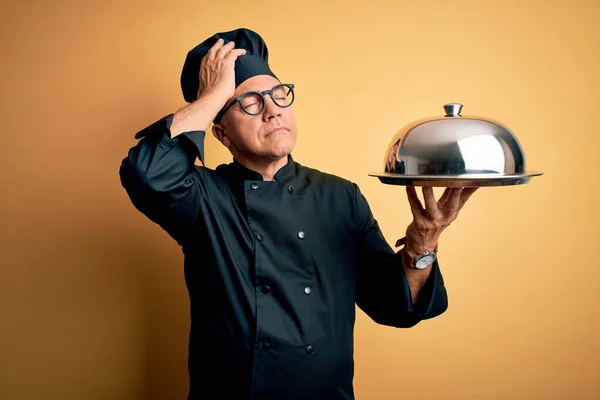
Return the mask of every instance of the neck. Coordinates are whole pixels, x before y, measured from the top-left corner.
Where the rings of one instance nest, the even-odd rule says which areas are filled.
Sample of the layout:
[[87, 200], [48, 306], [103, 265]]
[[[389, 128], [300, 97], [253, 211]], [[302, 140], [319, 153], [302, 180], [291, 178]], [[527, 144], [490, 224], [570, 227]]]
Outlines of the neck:
[[243, 157], [238, 158], [237, 160], [240, 164], [249, 169], [255, 171], [261, 175], [265, 181], [270, 181], [275, 180], [275, 175], [279, 169], [280, 169], [288, 163], [288, 155], [276, 160], [254, 160]]

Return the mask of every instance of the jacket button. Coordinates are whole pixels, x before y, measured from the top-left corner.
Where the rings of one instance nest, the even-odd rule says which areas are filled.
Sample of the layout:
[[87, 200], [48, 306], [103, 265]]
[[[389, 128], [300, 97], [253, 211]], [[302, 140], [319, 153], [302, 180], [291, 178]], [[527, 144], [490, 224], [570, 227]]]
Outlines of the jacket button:
[[263, 239], [263, 235], [262, 235], [259, 233], [257, 234], [256, 235], [257, 240], [262, 241]]
[[271, 290], [270, 286], [266, 285], [264, 285], [263, 287], [262, 285], [261, 291], [265, 294], [269, 293]]
[[255, 183], [254, 183], [250, 185], [251, 189], [255, 190], [258, 189], [258, 185]]
[[269, 342], [265, 341], [266, 342], [263, 342], [261, 346], [262, 350], [268, 350], [271, 346]]
[[293, 193], [294, 190], [292, 186], [290, 185], [289, 184], [287, 188], [290, 193]]
[[309, 344], [306, 348], [306, 351], [309, 355], [313, 355], [315, 352], [314, 348], [310, 345]]
[[311, 294], [311, 288], [307, 286], [307, 287], [304, 288], [304, 293], [307, 295]]
[[299, 231], [298, 233], [298, 237], [301, 239], [303, 239], [305, 236], [305, 232], [303, 231]]

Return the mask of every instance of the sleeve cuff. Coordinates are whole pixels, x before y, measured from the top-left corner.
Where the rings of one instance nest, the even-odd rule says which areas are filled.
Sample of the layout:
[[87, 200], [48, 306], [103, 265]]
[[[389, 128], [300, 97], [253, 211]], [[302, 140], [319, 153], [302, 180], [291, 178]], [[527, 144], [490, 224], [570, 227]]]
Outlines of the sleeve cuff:
[[[442, 275], [439, 266], [437, 259], [431, 267], [432, 270], [425, 284], [422, 288], [420, 292], [416, 303], [413, 305], [410, 294], [408, 300], [409, 304], [408, 308], [410, 312], [414, 312], [418, 314], [424, 319], [432, 318], [443, 313], [447, 308], [447, 295]], [[402, 276], [407, 293], [410, 293], [410, 289], [406, 277], [403, 272]]]
[[204, 161], [204, 147], [205, 131], [188, 131], [190, 132], [185, 132], [180, 135], [184, 137], [193, 145], [194, 151], [200, 160], [203, 166], [205, 166]]
[[175, 114], [171, 113], [158, 120], [140, 131], [136, 133], [135, 138], [140, 139], [147, 136], [152, 136], [164, 133], [169, 131], [174, 115]]
[[[150, 137], [157, 138], [161, 135], [165, 135], [164, 140], [170, 139], [170, 128], [175, 114], [171, 113], [158, 120], [152, 124], [135, 134], [135, 139], [141, 139], [145, 137]], [[181, 133], [176, 139], [180, 136], [188, 139], [188, 143], [192, 145], [190, 149], [191, 152], [200, 159], [203, 166], [204, 164], [204, 149], [205, 131], [190, 131]]]

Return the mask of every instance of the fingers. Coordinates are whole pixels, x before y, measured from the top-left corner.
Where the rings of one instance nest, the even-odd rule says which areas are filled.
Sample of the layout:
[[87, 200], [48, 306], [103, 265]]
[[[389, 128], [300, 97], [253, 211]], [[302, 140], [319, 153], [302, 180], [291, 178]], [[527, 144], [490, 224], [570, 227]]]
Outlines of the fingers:
[[417, 195], [415, 187], [411, 186], [406, 186], [407, 195], [413, 216], [424, 216], [425, 211]]
[[[215, 43], [209, 50], [206, 57], [203, 59], [211, 60], [218, 59], [222, 59], [228, 56], [229, 54], [235, 46], [235, 42], [231, 41], [224, 45], [224, 40], [220, 37]], [[237, 50], [242, 50], [241, 48]]]
[[462, 208], [467, 201], [472, 195], [472, 194], [480, 188], [477, 187], [473, 187], [475, 188], [465, 188], [462, 190], [461, 197], [459, 203], [459, 210]]
[[246, 49], [234, 49], [230, 51], [226, 57], [227, 60], [231, 60], [232, 59], [234, 60], [241, 56], [245, 55], [246, 53]]
[[224, 42], [223, 39], [219, 39], [206, 55], [209, 55], [202, 60], [217, 60], [222, 59], [230, 62], [234, 61], [239, 57], [246, 54], [246, 49], [239, 49], [235, 48], [235, 43], [231, 41], [223, 45]]
[[215, 56], [218, 50], [223, 46], [224, 40], [220, 38], [216, 42], [209, 50], [206, 55], [205, 59], [211, 59], [215, 58]]
[[235, 44], [232, 40], [226, 44], [221, 46], [216, 52], [215, 57], [217, 59], [222, 59], [226, 57], [230, 51], [234, 48]]
[[457, 188], [453, 188], [453, 189], [449, 195], [447, 200], [445, 204], [450, 210], [453, 210], [458, 209], [459, 203], [463, 189], [464, 188], [461, 187]]
[[[415, 186], [407, 186], [406, 190], [411, 209], [414, 216], [429, 217], [435, 217], [438, 211], [457, 213], [464, 205], [467, 201], [479, 187], [470, 188], [460, 187], [447, 187], [444, 192], [439, 201], [436, 202], [433, 188], [425, 186], [422, 188], [425, 204], [424, 208], [417, 195]], [[439, 210], [443, 206], [444, 210]]]
[[459, 188], [453, 188], [447, 197], [446, 201], [443, 203], [444, 207], [450, 210], [454, 210], [459, 211], [463, 207], [466, 202], [471, 196], [479, 187], [469, 188], [461, 187]]
[[453, 189], [454, 188], [448, 187], [447, 187], [442, 195], [438, 201], [438, 206], [440, 206], [444, 204], [447, 200]]
[[431, 214], [436, 212], [438, 208], [433, 189], [432, 187], [424, 186], [422, 189], [425, 205], [426, 211]]
[[461, 193], [459, 192], [464, 188], [460, 187], [447, 187], [443, 195], [438, 202], [438, 207], [445, 206], [447, 205], [449, 199], [453, 198], [456, 194], [457, 192]]

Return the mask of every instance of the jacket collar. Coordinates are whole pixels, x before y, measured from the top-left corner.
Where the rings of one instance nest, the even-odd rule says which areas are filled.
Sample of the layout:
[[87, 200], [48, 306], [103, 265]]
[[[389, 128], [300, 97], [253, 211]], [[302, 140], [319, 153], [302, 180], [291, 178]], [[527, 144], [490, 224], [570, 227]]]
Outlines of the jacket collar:
[[[224, 166], [226, 169], [228, 179], [232, 181], [247, 181], [245, 180], [263, 181], [263, 178], [261, 174], [253, 170], [247, 168], [234, 159], [231, 163]], [[284, 182], [296, 175], [297, 169], [297, 164], [294, 160], [291, 154], [288, 157], [288, 162], [275, 173], [275, 181]]]

